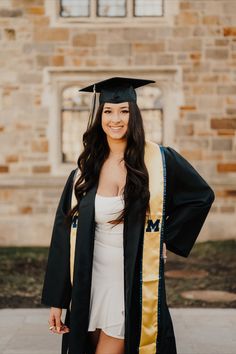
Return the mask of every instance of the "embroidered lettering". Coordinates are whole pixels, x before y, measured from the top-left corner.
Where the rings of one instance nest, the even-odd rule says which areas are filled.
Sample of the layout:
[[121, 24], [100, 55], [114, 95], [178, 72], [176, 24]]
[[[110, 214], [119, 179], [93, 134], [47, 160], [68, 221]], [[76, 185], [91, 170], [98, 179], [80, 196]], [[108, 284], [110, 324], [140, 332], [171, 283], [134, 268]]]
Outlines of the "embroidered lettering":
[[155, 232], [159, 231], [159, 227], [160, 219], [156, 219], [156, 220], [154, 223], [152, 219], [148, 219], [147, 223], [148, 223], [147, 225], [146, 232]]
[[74, 215], [72, 221], [72, 228], [76, 228], [77, 227], [78, 219], [78, 215]]

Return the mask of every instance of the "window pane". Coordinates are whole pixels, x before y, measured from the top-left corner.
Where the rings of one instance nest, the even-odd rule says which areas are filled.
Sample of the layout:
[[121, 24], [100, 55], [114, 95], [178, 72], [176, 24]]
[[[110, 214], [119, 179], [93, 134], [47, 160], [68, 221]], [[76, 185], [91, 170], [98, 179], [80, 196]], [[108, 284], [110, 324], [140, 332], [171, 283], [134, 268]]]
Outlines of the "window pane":
[[89, 15], [90, 10], [89, 5], [89, 0], [60, 0], [61, 9], [60, 14], [63, 17], [88, 17]]
[[112, 0], [114, 1], [108, 0], [98, 0], [98, 11], [97, 9], [98, 16], [105, 17], [121, 17], [126, 16], [126, 1], [124, 0]]
[[137, 102], [141, 112], [144, 124], [145, 135], [146, 139], [161, 144], [163, 140], [163, 113], [161, 97], [162, 99], [162, 93], [160, 89], [156, 87], [146, 86], [140, 88], [136, 90], [138, 99]]
[[163, 127], [162, 116], [162, 110], [155, 110], [147, 109], [145, 110], [141, 110], [141, 112], [144, 124], [145, 136], [146, 140], [150, 140], [161, 145], [163, 136], [162, 131]]
[[82, 136], [86, 129], [89, 115], [91, 99], [91, 94], [87, 93], [79, 94], [78, 91], [78, 86], [74, 87], [70, 87], [64, 90], [62, 96], [62, 110], [61, 114], [62, 124], [61, 140], [63, 162], [76, 162], [81, 151], [83, 146], [82, 141]]
[[134, 15], [137, 16], [162, 16], [163, 14], [163, 0], [134, 0]]

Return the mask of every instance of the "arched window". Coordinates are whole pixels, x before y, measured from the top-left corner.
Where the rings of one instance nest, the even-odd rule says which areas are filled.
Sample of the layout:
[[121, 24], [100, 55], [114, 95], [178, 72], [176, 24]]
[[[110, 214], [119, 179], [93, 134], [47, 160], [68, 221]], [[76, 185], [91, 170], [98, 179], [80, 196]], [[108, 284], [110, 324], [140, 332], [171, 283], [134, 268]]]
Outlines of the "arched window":
[[[62, 162], [69, 163], [75, 163], [82, 149], [82, 136], [86, 129], [90, 110], [91, 100], [91, 93], [78, 93], [78, 86], [65, 87], [62, 91], [62, 96], [61, 125], [62, 129], [61, 134], [61, 148]], [[144, 122], [144, 126], [146, 137], [146, 139], [151, 140], [157, 143], [162, 143], [163, 137], [163, 113], [161, 99], [162, 101], [162, 94], [159, 88], [146, 86], [141, 88], [137, 89], [138, 105], [141, 111]]]
[[62, 92], [62, 100], [61, 121], [61, 125], [62, 129], [61, 134], [61, 140], [62, 162], [74, 162], [77, 160], [79, 152], [82, 150], [82, 137], [83, 133], [86, 129], [89, 115], [91, 95], [89, 94], [84, 94], [82, 95], [78, 93], [78, 86], [71, 86], [66, 88]]
[[141, 111], [143, 119], [144, 125], [145, 135], [146, 139], [161, 144], [163, 141], [163, 119], [162, 96], [162, 91], [157, 87], [145, 86], [136, 90], [138, 98], [137, 103]]

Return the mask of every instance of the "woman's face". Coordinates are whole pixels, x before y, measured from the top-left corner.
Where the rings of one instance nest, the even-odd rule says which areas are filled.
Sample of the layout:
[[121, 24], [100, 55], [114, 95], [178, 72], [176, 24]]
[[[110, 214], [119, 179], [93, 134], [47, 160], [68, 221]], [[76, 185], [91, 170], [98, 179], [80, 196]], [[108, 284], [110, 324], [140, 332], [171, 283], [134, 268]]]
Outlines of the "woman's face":
[[113, 139], [121, 139], [125, 137], [127, 131], [129, 118], [129, 106], [128, 102], [123, 102], [121, 103], [105, 103], [103, 108], [102, 115], [102, 127], [108, 138]]

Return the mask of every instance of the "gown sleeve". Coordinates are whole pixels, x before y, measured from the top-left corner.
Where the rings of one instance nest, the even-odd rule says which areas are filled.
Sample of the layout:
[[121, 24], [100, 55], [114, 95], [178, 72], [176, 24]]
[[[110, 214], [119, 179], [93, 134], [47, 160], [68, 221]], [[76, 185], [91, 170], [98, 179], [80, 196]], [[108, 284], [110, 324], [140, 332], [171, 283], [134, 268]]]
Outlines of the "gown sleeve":
[[208, 213], [215, 198], [215, 194], [211, 188], [207, 183], [187, 160], [172, 148], [168, 147], [164, 147], [164, 151], [166, 164], [166, 211], [165, 226], [164, 241], [168, 250], [172, 251], [176, 254], [184, 257], [188, 256], [204, 223]]
[[70, 303], [71, 295], [70, 268], [70, 228], [65, 222], [65, 218], [68, 210], [70, 209], [73, 183], [73, 178], [75, 170], [73, 170], [70, 174], [67, 180], [60, 198], [55, 217], [54, 222], [46, 269], [41, 299], [41, 303], [51, 307], [64, 308], [68, 308]]

